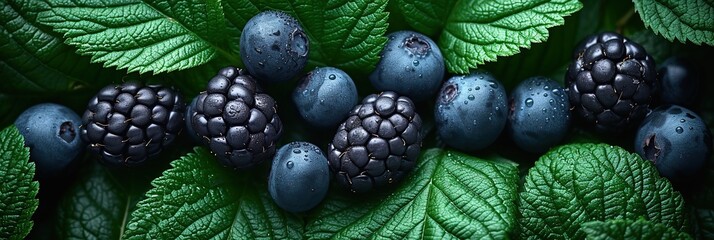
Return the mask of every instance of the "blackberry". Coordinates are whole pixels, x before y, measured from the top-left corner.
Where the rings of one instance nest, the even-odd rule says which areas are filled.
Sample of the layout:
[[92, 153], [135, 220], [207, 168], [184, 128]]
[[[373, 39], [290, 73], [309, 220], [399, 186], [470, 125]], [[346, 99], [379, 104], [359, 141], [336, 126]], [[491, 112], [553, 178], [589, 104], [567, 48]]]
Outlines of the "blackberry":
[[394, 92], [387, 91], [380, 94], [373, 94], [368, 96], [350, 112], [346, 121], [339, 126], [337, 132], [332, 141], [328, 146], [328, 163], [339, 184], [355, 193], [361, 193], [390, 184], [397, 183], [414, 168], [421, 149], [421, 136], [420, 131], [422, 124], [421, 118], [415, 111], [415, 106], [409, 98], [398, 95]]
[[89, 151], [101, 155], [101, 162], [107, 165], [116, 167], [141, 165], [150, 157], [156, 155], [166, 146], [172, 143], [175, 138], [183, 128], [185, 105], [181, 96], [173, 89], [156, 85], [145, 86], [139, 83], [129, 82], [118, 85], [110, 85], [100, 90], [98, 94], [91, 99], [83, 116], [80, 134], [83, 140], [89, 144]]
[[192, 128], [224, 166], [236, 169], [246, 169], [271, 158], [275, 153], [276, 143], [282, 131], [282, 125], [276, 109], [276, 103], [272, 97], [262, 92], [253, 77], [244, 70], [233, 67], [227, 67], [220, 70], [217, 75], [208, 82], [207, 90], [199, 95], [191, 116]]
[[572, 109], [582, 120], [602, 132], [613, 132], [628, 128], [633, 124], [638, 123], [645, 115], [652, 98], [656, 81], [656, 74], [655, 63], [642, 46], [616, 33], [607, 32], [587, 37], [574, 51], [574, 60], [569, 66], [566, 75], [566, 86]]

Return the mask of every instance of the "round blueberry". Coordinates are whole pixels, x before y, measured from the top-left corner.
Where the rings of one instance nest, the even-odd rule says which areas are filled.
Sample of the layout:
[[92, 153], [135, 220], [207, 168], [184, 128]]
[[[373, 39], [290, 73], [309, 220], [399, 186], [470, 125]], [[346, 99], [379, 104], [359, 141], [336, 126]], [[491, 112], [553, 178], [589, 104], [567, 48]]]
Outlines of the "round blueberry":
[[268, 181], [269, 193], [278, 206], [287, 211], [292, 212], [303, 212], [311, 209], [321, 202], [326, 195], [329, 187], [330, 175], [327, 160], [321, 150], [316, 146], [310, 143], [304, 142], [292, 142], [280, 148], [274, 157]]
[[570, 107], [569, 102], [563, 88], [555, 81], [551, 79], [543, 77], [532, 77], [520, 83], [512, 92], [509, 105], [510, 107], [507, 127], [509, 136], [521, 149], [534, 153], [542, 153], [558, 143], [566, 136], [570, 123]]
[[58, 176], [65, 172], [72, 163], [78, 159], [86, 145], [82, 140], [78, 133], [81, 122], [81, 118], [72, 110], [64, 106], [52, 103], [43, 103], [29, 108], [19, 115], [14, 124], [25, 139], [25, 145], [30, 148], [30, 159], [35, 162], [37, 170], [37, 176], [40, 178], [50, 178]]
[[255, 77], [260, 80], [274, 83], [287, 81], [298, 75], [304, 68], [307, 62], [309, 49], [309, 39], [296, 19], [283, 12], [275, 11], [265, 11], [251, 18], [246, 24], [241, 34], [240, 43], [240, 56], [247, 70]]
[[673, 104], [688, 107], [690, 107], [697, 103], [698, 91], [700, 81], [699, 76], [695, 68], [691, 63], [684, 59], [679, 57], [671, 57], [662, 64], [659, 69], [659, 90], [661, 103], [666, 104]]
[[411, 31], [398, 31], [388, 35], [388, 40], [381, 53], [381, 58], [376, 67], [369, 77], [372, 84], [375, 88], [381, 91], [393, 91], [406, 96], [417, 102], [428, 99], [433, 96], [441, 84], [443, 79], [445, 70], [443, 57], [436, 43], [428, 37], [422, 34]]
[[504, 128], [507, 116], [506, 93], [503, 85], [496, 80], [491, 74], [484, 72], [475, 72], [466, 76], [455, 76], [446, 81], [440, 91], [436, 101], [435, 118], [438, 135], [443, 142], [450, 146], [463, 151], [472, 151], [482, 149], [494, 142]]
[[301, 116], [310, 124], [317, 127], [327, 128], [334, 127], [341, 123], [350, 111], [358, 102], [358, 96], [355, 84], [352, 80], [346, 73], [339, 69], [331, 67], [318, 68], [308, 73], [301, 81], [293, 93], [292, 98]]
[[644, 119], [637, 132], [635, 140], [635, 150], [641, 157], [654, 163], [660, 174], [676, 184], [687, 182], [704, 168], [706, 161], [711, 157], [712, 149], [711, 133], [701, 118], [692, 111], [678, 105], [667, 105], [656, 108]]

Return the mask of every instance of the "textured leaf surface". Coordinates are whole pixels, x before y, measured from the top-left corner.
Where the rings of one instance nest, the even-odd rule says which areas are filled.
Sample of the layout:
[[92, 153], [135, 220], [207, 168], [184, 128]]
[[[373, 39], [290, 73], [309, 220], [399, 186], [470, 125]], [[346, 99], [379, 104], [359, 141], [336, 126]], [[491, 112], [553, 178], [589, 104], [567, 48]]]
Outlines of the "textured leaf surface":
[[219, 53], [231, 58], [231, 53], [223, 52], [226, 44], [226, 26], [221, 5], [218, 0], [201, 1], [197, 0], [186, 1], [170, 0], [122, 0], [109, 2], [86, 0], [47, 0], [52, 8], [39, 14], [39, 21], [53, 27], [55, 31], [63, 34], [68, 44], [76, 46], [80, 54], [91, 55], [94, 62], [102, 62], [107, 66], [114, 66], [131, 71], [147, 72], [152, 71], [156, 73], [184, 69], [203, 64]]
[[465, 74], [472, 68], [489, 61], [495, 61], [498, 56], [509, 56], [520, 52], [520, 48], [528, 48], [534, 42], [544, 42], [548, 37], [548, 28], [564, 24], [563, 17], [572, 14], [581, 8], [582, 4], [576, 0], [492, 0], [480, 1], [474, 0], [438, 2], [422, 0], [402, 0], [400, 5], [408, 23], [417, 30], [434, 36], [438, 35], [439, 40], [438, 44], [445, 56], [445, 61], [449, 71], [453, 73]]
[[642, 217], [654, 223], [660, 223], [680, 231], [684, 230], [686, 223], [684, 212], [684, 202], [679, 192], [674, 191], [668, 181], [660, 176], [652, 164], [641, 159], [638, 155], [629, 153], [623, 149], [603, 144], [573, 144], [559, 147], [542, 156], [529, 171], [525, 179], [524, 190], [520, 194], [519, 202], [521, 237], [552, 238], [567, 238], [582, 239], [585, 235], [580, 225], [586, 222], [619, 218], [634, 219]]
[[342, 195], [335, 196], [325, 201], [307, 226], [307, 237], [311, 239], [376, 239], [380, 238], [397, 239], [504, 239], [515, 226], [515, 218], [518, 174], [515, 166], [507, 163], [483, 160], [461, 153], [436, 149], [432, 149], [423, 153], [417, 168], [393, 193], [381, 199], [370, 195], [368, 200]]
[[586, 239], [654, 239], [692, 239], [688, 234], [662, 224], [651, 222], [641, 218], [637, 220], [631, 220], [619, 219], [603, 221], [595, 221], [582, 224], [583, 231], [586, 233]]
[[33, 180], [35, 172], [35, 164], [29, 161], [29, 149], [24, 146], [24, 139], [15, 126], [10, 126], [0, 132], [0, 184], [0, 217], [0, 239], [24, 239], [30, 231], [33, 225], [31, 219], [32, 215], [38, 206], [38, 200], [35, 198], [39, 189], [39, 183]]
[[684, 1], [678, 0], [633, 0], [635, 4], [635, 9], [640, 15], [645, 25], [656, 33], [661, 35], [671, 41], [678, 40], [682, 42], [690, 41], [698, 45], [703, 43], [714, 46], [714, 1], [710, 0], [688, 0]]
[[246, 172], [238, 172], [222, 167], [206, 149], [196, 147], [196, 151], [172, 162], [173, 168], [165, 171], [163, 175], [152, 182], [153, 188], [146, 193], [146, 198], [137, 204], [137, 208], [132, 214], [125, 235], [125, 239], [174, 239], [179, 238], [202, 239], [293, 239], [302, 238], [303, 224], [301, 220], [280, 210], [273, 202], [268, 193], [265, 181], [260, 179], [263, 175]]
[[93, 161], [86, 170], [66, 195], [59, 208], [57, 232], [60, 239], [120, 239], [125, 229], [131, 209], [142, 195], [129, 192], [120, 181], [129, 182], [134, 179], [117, 179], [104, 167]]
[[0, 2], [0, 44], [0, 80], [0, 92], [15, 94], [40, 93], [44, 94], [56, 92], [68, 91], [83, 87], [94, 81], [100, 81], [108, 77], [99, 78], [95, 77], [101, 70], [101, 65], [91, 64], [88, 57], [81, 57], [75, 53], [75, 49], [63, 43], [63, 39], [55, 33], [38, 23], [36, 19], [38, 13], [50, 8], [44, 1], [24, 0], [8, 0]]

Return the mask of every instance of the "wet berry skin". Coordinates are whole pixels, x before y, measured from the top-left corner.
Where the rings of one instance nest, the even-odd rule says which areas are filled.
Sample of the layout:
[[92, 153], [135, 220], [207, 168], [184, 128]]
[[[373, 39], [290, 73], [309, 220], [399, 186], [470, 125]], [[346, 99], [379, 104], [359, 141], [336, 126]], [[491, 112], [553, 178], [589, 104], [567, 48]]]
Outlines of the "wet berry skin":
[[445, 69], [443, 57], [436, 43], [428, 37], [422, 34], [411, 31], [399, 31], [388, 34], [388, 41], [385, 45], [381, 53], [381, 58], [376, 67], [369, 77], [372, 84], [377, 90], [384, 91], [393, 91], [408, 97], [417, 103], [432, 98], [441, 84], [444, 77], [444, 73]]
[[269, 193], [277, 205], [283, 209], [290, 212], [304, 212], [313, 208], [323, 200], [327, 193], [329, 186], [331, 176], [327, 161], [322, 151], [316, 146], [310, 143], [302, 142], [293, 142], [281, 147], [277, 152], [274, 158], [269, 176], [268, 183]]
[[567, 133], [570, 125], [570, 107], [566, 93], [560, 84], [551, 79], [543, 77], [532, 77], [521, 82], [513, 91], [510, 98], [508, 123], [507, 124], [508, 133], [512, 140], [523, 150], [534, 153], [543, 153], [563, 140]]
[[658, 89], [660, 104], [672, 104], [687, 107], [692, 107], [697, 103], [698, 97], [698, 89], [700, 86], [700, 77], [698, 71], [692, 63], [683, 58], [677, 57], [671, 57], [664, 62], [659, 68], [658, 72], [659, 80]]
[[496, 140], [506, 125], [508, 111], [506, 93], [503, 85], [490, 74], [485, 72], [474, 72], [469, 75], [455, 76], [446, 81], [442, 87], [436, 100], [435, 117], [437, 132], [442, 142], [456, 149], [469, 152], [484, 149]]
[[52, 103], [42, 103], [29, 108], [19, 115], [14, 123], [20, 133], [24, 137], [26, 146], [30, 148], [30, 159], [35, 162], [37, 170], [37, 176], [42, 179], [55, 177], [60, 175], [80, 157], [86, 145], [79, 135], [79, 128], [82, 122], [80, 117], [72, 110], [64, 106]]
[[640, 126], [636, 135], [634, 147], [636, 152], [643, 158], [652, 162], [657, 168], [661, 176], [665, 177], [677, 185], [688, 182], [703, 169], [712, 152], [712, 143], [711, 132], [704, 123], [702, 118], [690, 110], [676, 105], [666, 105], [654, 109], [644, 120]]
[[331, 67], [321, 67], [310, 72], [303, 77], [293, 93], [292, 98], [302, 118], [311, 125], [320, 128], [332, 130], [344, 120], [349, 112], [358, 102], [358, 95], [356, 87], [352, 79], [343, 71], [339, 69]]
[[241, 59], [249, 73], [262, 82], [277, 83], [287, 81], [297, 76], [304, 68], [307, 62], [309, 47], [309, 41], [307, 35], [302, 28], [296, 19], [285, 13], [277, 11], [264, 11], [251, 18], [246, 24], [241, 33], [240, 44], [240, 53]]

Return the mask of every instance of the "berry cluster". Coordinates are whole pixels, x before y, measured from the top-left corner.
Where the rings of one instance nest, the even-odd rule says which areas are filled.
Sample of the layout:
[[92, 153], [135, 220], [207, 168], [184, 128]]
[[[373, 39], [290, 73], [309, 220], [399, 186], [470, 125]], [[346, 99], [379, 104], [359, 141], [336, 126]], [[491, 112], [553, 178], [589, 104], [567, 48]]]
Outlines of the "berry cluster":
[[31, 150], [31, 156], [41, 176], [59, 176], [88, 148], [105, 165], [115, 167], [135, 167], [145, 164], [173, 142], [185, 127], [190, 136], [210, 149], [219, 163], [231, 169], [245, 170], [270, 160], [272, 164], [268, 180], [269, 193], [279, 207], [292, 212], [304, 212], [317, 206], [326, 195], [332, 178], [348, 192], [365, 193], [398, 184], [414, 169], [419, 160], [424, 132], [420, 104], [433, 104], [434, 129], [439, 143], [468, 153], [485, 149], [503, 135], [524, 151], [540, 154], [566, 139], [572, 123], [604, 133], [626, 133], [637, 129], [634, 148], [644, 159], [652, 161], [661, 174], [677, 184], [685, 184], [702, 168], [712, 152], [712, 138], [709, 129], [696, 113], [686, 108], [695, 102], [699, 81], [696, 73], [685, 60], [673, 58], [661, 66], [658, 79], [654, 61], [640, 45], [616, 33], [607, 32], [587, 37], [575, 50], [565, 76], [565, 87], [550, 78], [534, 77], [523, 80], [507, 95], [507, 88], [490, 73], [478, 71], [445, 79], [444, 59], [436, 43], [425, 35], [411, 31], [399, 31], [389, 34], [375, 69], [369, 76], [370, 82], [379, 93], [368, 94], [360, 103], [356, 85], [347, 73], [335, 67], [318, 67], [301, 77], [291, 95], [297, 113], [313, 130], [334, 133], [325, 151], [311, 143], [298, 141], [278, 146], [284, 126], [279, 115], [276, 100], [260, 84], [284, 84], [299, 77], [307, 64], [310, 42], [298, 21], [285, 13], [267, 10], [251, 18], [244, 27], [240, 40], [240, 54], [245, 70], [231, 66], [220, 69], [187, 107], [179, 93], [168, 87], [130, 82], [104, 87], [89, 102], [81, 118], [68, 108], [54, 104], [44, 104], [27, 109], [15, 122]]

